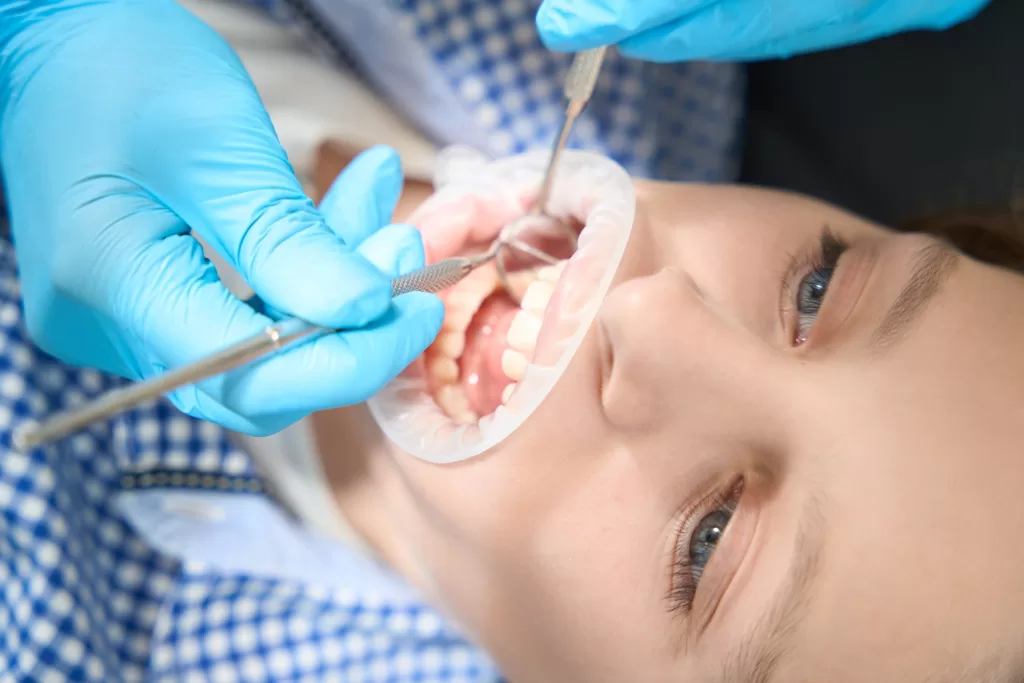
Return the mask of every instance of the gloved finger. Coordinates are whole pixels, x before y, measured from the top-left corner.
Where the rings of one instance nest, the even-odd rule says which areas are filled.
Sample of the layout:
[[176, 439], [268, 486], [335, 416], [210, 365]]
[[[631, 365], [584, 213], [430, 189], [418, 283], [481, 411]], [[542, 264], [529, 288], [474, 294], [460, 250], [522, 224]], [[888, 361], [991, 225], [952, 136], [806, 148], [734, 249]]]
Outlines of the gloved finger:
[[[435, 339], [443, 318], [443, 306], [437, 297], [409, 295], [397, 298], [380, 319], [366, 328], [330, 335], [201, 382], [195, 391], [181, 390], [170, 397], [182, 410], [251, 433], [264, 433], [270, 416], [302, 414], [363, 401], [415, 359]], [[176, 235], [149, 246], [136, 257], [122, 294], [110, 314], [149, 352], [149, 375], [190, 363], [261, 332], [271, 321], [239, 301], [222, 285], [212, 264], [204, 258], [201, 246], [188, 235]], [[220, 407], [214, 410], [202, 395]]]
[[811, 3], [791, 3], [773, 6], [768, 11], [763, 0], [721, 0], [718, 4], [672, 22], [643, 32], [623, 41], [618, 47], [624, 56], [650, 61], [665, 62], [705, 59], [720, 61], [751, 61], [789, 56], [867, 41], [911, 29], [946, 28], [976, 14], [989, 0], [970, 0], [966, 3], [932, 3], [925, 7], [918, 3], [889, 0], [866, 3], [852, 0], [821, 0]]
[[[357, 327], [371, 322], [390, 306], [390, 283], [381, 273], [338, 238], [304, 192], [291, 167], [254, 89], [241, 87], [242, 92], [225, 92], [212, 111], [174, 112], [173, 123], [187, 130], [161, 131], [161, 135], [177, 134], [191, 141], [190, 147], [166, 146], [145, 162], [156, 195], [226, 259], [267, 305], [317, 324], [333, 327]], [[368, 234], [378, 229], [375, 192], [349, 197], [353, 220], [375, 221], [359, 231]], [[394, 183], [394, 171], [368, 164], [362, 168], [364, 188], [391, 187]]]
[[561, 51], [576, 51], [617, 43], [633, 35], [675, 20], [703, 8], [715, 5], [718, 0], [647, 0], [640, 2], [633, 0], [592, 0], [586, 3], [575, 0], [544, 0], [537, 13], [536, 22], [542, 40], [549, 49]]
[[378, 145], [358, 155], [335, 180], [321, 201], [319, 209], [331, 230], [350, 246], [354, 247], [364, 241], [377, 229], [389, 223], [403, 188], [403, 176], [399, 155], [393, 149]]
[[[290, 411], [275, 415], [247, 416], [223, 405], [201, 385], [181, 388], [170, 397], [180, 409], [187, 414], [214, 421], [230, 429], [253, 435], [271, 434], [281, 430], [302, 417], [302, 412]], [[423, 266], [425, 257], [419, 231], [408, 225], [392, 225], [382, 229], [364, 240], [357, 250], [388, 277], [396, 277]], [[256, 311], [278, 322], [286, 316], [266, 305], [257, 297], [253, 297], [245, 302]], [[214, 387], [215, 394], [220, 390]]]
[[907, 4], [890, 2], [878, 5], [873, 13], [860, 17], [853, 30], [849, 24], [827, 24], [772, 40], [748, 49], [729, 49], [711, 57], [717, 61], [753, 61], [805, 54], [827, 49], [836, 48], [886, 37], [906, 30], [919, 29], [945, 30], [974, 16], [987, 4], [989, 0], [973, 0], [967, 3], [959, 3], [950, 11], [939, 12], [917, 17], [907, 16]]
[[233, 431], [252, 436], [267, 436], [277, 433], [306, 416], [309, 412], [293, 412], [273, 414], [261, 414], [257, 416], [247, 416], [232, 411], [196, 385], [180, 388], [168, 397], [181, 412], [193, 417], [213, 422]]
[[[421, 233], [416, 228], [406, 225], [392, 225], [379, 230], [361, 243], [356, 251], [369, 261], [388, 278], [395, 278], [422, 267], [426, 261]], [[257, 296], [252, 296], [244, 302], [256, 311], [276, 321], [290, 316], [268, 305]]]
[[852, 3], [847, 0], [820, 0], [768, 7], [764, 0], [720, 0], [711, 7], [707, 7], [671, 22], [636, 34], [622, 41], [618, 47], [623, 56], [657, 62], [668, 62], [720, 58], [725, 54], [755, 52], [763, 46], [774, 44], [786, 37], [808, 31], [831, 22], [845, 26], [870, 3]]
[[440, 330], [445, 308], [435, 295], [414, 292], [396, 298], [388, 311], [372, 324], [360, 329], [344, 331], [315, 340], [260, 363], [229, 373], [208, 393], [221, 399], [221, 403], [240, 415], [247, 416], [255, 426], [275, 416], [308, 413], [318, 410], [354, 404], [367, 400], [395, 377], [423, 352]]
[[372, 235], [360, 244], [357, 251], [385, 275], [390, 278], [395, 278], [422, 267], [425, 261], [423, 242], [420, 232], [410, 225], [396, 224], [384, 228]]

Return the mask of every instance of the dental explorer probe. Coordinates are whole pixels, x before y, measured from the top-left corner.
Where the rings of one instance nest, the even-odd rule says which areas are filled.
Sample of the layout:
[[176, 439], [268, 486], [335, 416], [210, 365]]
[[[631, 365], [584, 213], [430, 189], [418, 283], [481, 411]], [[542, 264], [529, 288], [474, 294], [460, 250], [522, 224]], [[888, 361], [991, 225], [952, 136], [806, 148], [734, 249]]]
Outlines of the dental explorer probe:
[[[268, 355], [340, 331], [292, 318], [268, 326], [259, 333], [196, 362], [168, 372], [146, 381], [115, 389], [80, 407], [51, 417], [38, 424], [16, 432], [13, 437], [14, 448], [20, 451], [74, 434], [90, 424], [113, 416], [140, 404], [160, 397], [177, 389], [229, 371]], [[494, 258], [497, 252], [496, 248], [479, 255], [446, 259], [391, 280], [392, 297], [415, 291], [436, 293], [459, 282], [475, 269]]]
[[566, 146], [574, 124], [589, 102], [595, 89], [607, 47], [599, 47], [577, 53], [570, 66], [563, 89], [566, 105], [562, 126], [556, 139], [540, 190], [532, 211], [535, 216], [545, 214], [547, 203], [549, 199], [556, 169], [562, 152]]
[[[559, 161], [569, 139], [573, 126], [589, 102], [595, 89], [607, 47], [600, 47], [576, 53], [570, 66], [563, 89], [566, 106], [561, 127], [555, 141], [534, 205], [528, 213], [505, 226], [499, 233], [498, 242], [502, 245], [531, 256], [543, 262], [552, 264], [557, 262], [517, 237], [529, 219], [545, 215]], [[508, 286], [509, 278], [506, 266], [501, 258], [496, 258], [495, 263], [498, 277], [512, 297], [513, 288]], [[567, 236], [575, 249], [578, 235], [566, 226]]]

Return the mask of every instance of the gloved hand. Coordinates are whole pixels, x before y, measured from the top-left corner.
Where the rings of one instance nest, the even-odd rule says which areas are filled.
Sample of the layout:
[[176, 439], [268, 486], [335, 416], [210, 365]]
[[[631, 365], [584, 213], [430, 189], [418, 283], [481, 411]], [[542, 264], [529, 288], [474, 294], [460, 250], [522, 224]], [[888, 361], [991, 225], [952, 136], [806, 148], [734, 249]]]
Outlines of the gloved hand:
[[[116, 2], [32, 1], [0, 5], [0, 151], [29, 332], [42, 349], [71, 364], [94, 367], [138, 380], [192, 361], [260, 331], [271, 320], [258, 309], [294, 315], [318, 324], [348, 329], [263, 362], [176, 392], [171, 399], [185, 412], [251, 434], [272, 433], [314, 410], [364, 401], [411, 362], [435, 337], [444, 314], [439, 299], [412, 293], [391, 301], [389, 278], [423, 265], [423, 246], [412, 227], [385, 227], [401, 189], [402, 174], [396, 153], [375, 148], [351, 164], [317, 211], [297, 180], [252, 83], [233, 51], [208, 27], [171, 0], [120, 0]], [[262, 302], [254, 309], [230, 295], [188, 228], [212, 245], [252, 286]]]
[[788, 56], [862, 42], [913, 29], [944, 29], [972, 17], [987, 4], [986, 0], [544, 0], [536, 19], [542, 39], [549, 48], [568, 52], [617, 43], [623, 55], [656, 62], [669, 62], [693, 60], [752, 61]]

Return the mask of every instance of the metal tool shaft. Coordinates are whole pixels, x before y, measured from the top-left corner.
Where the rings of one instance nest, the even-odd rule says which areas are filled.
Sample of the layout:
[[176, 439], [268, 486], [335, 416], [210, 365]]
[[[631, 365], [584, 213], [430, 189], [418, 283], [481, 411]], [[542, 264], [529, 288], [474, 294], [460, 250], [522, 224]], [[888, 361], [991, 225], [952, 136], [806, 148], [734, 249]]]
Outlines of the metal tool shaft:
[[563, 90], [566, 101], [566, 109], [562, 124], [555, 141], [538, 196], [532, 210], [533, 215], [544, 215], [549, 200], [556, 170], [562, 153], [566, 146], [574, 124], [590, 100], [594, 91], [607, 48], [601, 47], [580, 52], [576, 54], [570, 67]]
[[[298, 319], [288, 319], [265, 328], [260, 333], [189, 365], [173, 370], [147, 381], [116, 389], [77, 409], [56, 415], [35, 426], [14, 435], [15, 449], [22, 450], [74, 434], [90, 424], [110, 417], [181, 388], [237, 368], [284, 349], [314, 340], [339, 330], [315, 325]], [[478, 256], [446, 259], [392, 280], [392, 295], [396, 296], [415, 291], [434, 293], [456, 284], [475, 268], [493, 257], [492, 252]]]

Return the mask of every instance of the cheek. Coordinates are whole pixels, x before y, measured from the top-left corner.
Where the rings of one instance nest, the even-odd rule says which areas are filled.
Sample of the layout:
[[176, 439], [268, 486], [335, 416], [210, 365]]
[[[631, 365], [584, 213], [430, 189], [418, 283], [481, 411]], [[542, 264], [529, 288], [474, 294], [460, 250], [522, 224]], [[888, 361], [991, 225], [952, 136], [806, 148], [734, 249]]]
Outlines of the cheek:
[[514, 538], [532, 529], [563, 501], [565, 496], [599, 464], [614, 438], [603, 418], [597, 396], [597, 344], [588, 338], [581, 347], [569, 367], [534, 413], [502, 443], [484, 454], [453, 465], [434, 465], [401, 453], [394, 454], [407, 492], [433, 530], [461, 543], [479, 547], [481, 552], [487, 552], [507, 538]]
[[[609, 458], [562, 491], [557, 504], [549, 507], [542, 518], [533, 514], [530, 528], [520, 528], [518, 537], [506, 536], [487, 565], [487, 594], [470, 600], [456, 580], [449, 584], [451, 590], [462, 592], [462, 609], [474, 612], [489, 645], [508, 655], [507, 662], [529, 661], [548, 677], [519, 676], [523, 680], [584, 680], [593, 682], [658, 679], [653, 673], [668, 665], [671, 657], [663, 597], [668, 588], [664, 530], [668, 518], [659, 507], [661, 497], [626, 459]], [[491, 606], [484, 614], [479, 607], [484, 604]]]
[[[540, 671], [565, 671], [563, 680], [576, 679], [596, 682], [629, 680], [646, 667], [664, 665], [668, 660], [664, 595], [668, 588], [667, 526], [675, 505], [646, 470], [637, 467], [630, 454], [605, 447], [572, 447], [550, 436], [562, 448], [558, 451], [515, 442], [489, 460], [449, 469], [409, 462], [409, 479], [416, 485], [424, 527], [415, 531], [423, 544], [423, 558], [444, 601], [499, 659], [509, 675], [517, 665], [544, 663]], [[522, 670], [521, 680], [538, 680]]]

